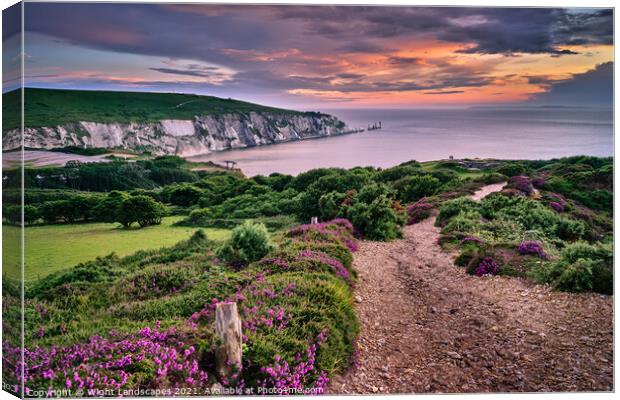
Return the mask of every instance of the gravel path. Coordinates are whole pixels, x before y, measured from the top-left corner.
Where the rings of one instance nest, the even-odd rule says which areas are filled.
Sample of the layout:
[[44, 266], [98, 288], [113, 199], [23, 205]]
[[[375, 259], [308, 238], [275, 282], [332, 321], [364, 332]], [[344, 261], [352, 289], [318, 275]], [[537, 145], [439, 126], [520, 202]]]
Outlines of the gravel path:
[[[547, 287], [533, 284], [522, 279], [506, 277], [473, 277], [453, 265], [451, 256], [441, 251], [437, 241], [440, 230], [434, 226], [434, 217], [419, 224], [405, 227], [404, 239], [388, 243], [364, 241], [355, 255], [354, 266], [359, 274], [359, 282], [355, 291], [356, 307], [361, 325], [356, 366], [341, 376], [334, 378], [330, 386], [330, 393], [438, 393], [534, 391], [608, 391], [613, 389], [613, 296], [553, 292]], [[476, 194], [500, 190], [500, 186], [486, 189]]]

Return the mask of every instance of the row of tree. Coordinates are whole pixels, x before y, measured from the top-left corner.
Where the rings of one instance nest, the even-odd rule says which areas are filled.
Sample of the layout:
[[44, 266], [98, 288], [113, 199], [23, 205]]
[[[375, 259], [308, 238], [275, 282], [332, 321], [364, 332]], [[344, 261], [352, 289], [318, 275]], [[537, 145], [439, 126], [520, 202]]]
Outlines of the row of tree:
[[[96, 221], [101, 222], [119, 223], [128, 228], [135, 223], [142, 227], [161, 223], [162, 218], [167, 214], [167, 209], [164, 204], [146, 195], [132, 195], [126, 192], [112, 191], [106, 197], [83, 195], [79, 195], [63, 200], [53, 200], [34, 205], [25, 205], [23, 211], [25, 224], [32, 224], [41, 221], [45, 223], [55, 223], [62, 222], [67, 223]], [[21, 224], [21, 205], [4, 205], [3, 210], [4, 218], [8, 223]]]

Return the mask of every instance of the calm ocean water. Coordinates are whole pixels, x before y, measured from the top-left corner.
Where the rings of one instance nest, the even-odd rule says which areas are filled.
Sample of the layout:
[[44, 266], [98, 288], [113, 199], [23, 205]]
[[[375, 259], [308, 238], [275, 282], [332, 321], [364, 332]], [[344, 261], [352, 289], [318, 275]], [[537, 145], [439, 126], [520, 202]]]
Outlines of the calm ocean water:
[[613, 156], [613, 111], [608, 109], [539, 108], [518, 109], [382, 110], [336, 110], [326, 111], [339, 117], [353, 127], [364, 127], [375, 121], [382, 121], [383, 129], [356, 134], [302, 141], [216, 153], [192, 158], [192, 160], [221, 162], [232, 159], [249, 176], [279, 172], [293, 175], [317, 167], [349, 167], [362, 166], [389, 167], [410, 160], [427, 161], [447, 158], [451, 155], [456, 158], [545, 159], [574, 155]]

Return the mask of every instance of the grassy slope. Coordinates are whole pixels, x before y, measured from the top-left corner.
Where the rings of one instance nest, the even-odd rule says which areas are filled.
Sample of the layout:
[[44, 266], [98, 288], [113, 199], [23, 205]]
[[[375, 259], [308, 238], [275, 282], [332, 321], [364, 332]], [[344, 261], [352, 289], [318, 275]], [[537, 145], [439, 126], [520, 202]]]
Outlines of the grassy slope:
[[[30, 227], [26, 228], [25, 238], [26, 242], [26, 255], [25, 280], [35, 279], [56, 271], [114, 252], [120, 256], [125, 256], [140, 250], [156, 249], [165, 246], [170, 246], [188, 238], [197, 230], [193, 228], [170, 226], [181, 217], [167, 217], [161, 225], [131, 230], [116, 229], [117, 224], [99, 223], [51, 225]], [[19, 277], [19, 257], [15, 252], [7, 252], [5, 258], [9, 266], [18, 266], [14, 268], [5, 268], [4, 272], [13, 277]], [[4, 226], [4, 236], [3, 245], [5, 253], [10, 243], [15, 244], [19, 234], [18, 228], [10, 226]], [[211, 240], [222, 240], [228, 237], [229, 231], [221, 229], [203, 229]]]
[[[295, 111], [268, 107], [246, 102], [209, 96], [203, 96], [186, 94], [131, 92], [60, 90], [28, 88], [25, 91], [25, 119], [27, 127], [53, 126], [80, 121], [125, 123], [130, 122], [152, 122], [164, 119], [190, 119], [197, 115], [206, 115], [236, 112], [272, 112], [299, 113]], [[19, 126], [19, 90], [3, 94], [3, 130], [14, 129]]]

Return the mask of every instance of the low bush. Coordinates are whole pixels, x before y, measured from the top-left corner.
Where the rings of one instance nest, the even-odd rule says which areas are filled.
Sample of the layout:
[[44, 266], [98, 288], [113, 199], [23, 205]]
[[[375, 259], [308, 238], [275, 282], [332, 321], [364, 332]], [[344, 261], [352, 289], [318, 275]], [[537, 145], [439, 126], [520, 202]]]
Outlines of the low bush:
[[535, 280], [542, 283], [549, 283], [560, 290], [580, 292], [590, 290], [605, 294], [613, 294], [613, 253], [610, 245], [593, 245], [583, 242], [576, 242], [565, 247], [560, 254], [559, 260], [545, 264], [533, 270], [530, 275]]
[[517, 250], [521, 255], [533, 255], [545, 260], [549, 258], [543, 247], [541, 242], [537, 241], [523, 241], [518, 245]]
[[433, 205], [422, 201], [425, 199], [423, 199], [407, 207], [407, 211], [408, 217], [407, 224], [410, 225], [418, 223], [428, 218], [432, 215], [434, 209]]
[[496, 172], [492, 172], [490, 173], [486, 173], [484, 174], [480, 177], [476, 179], [476, 180], [488, 185], [489, 184], [494, 184], [508, 181], [508, 177], [506, 175]]
[[353, 257], [351, 249], [340, 243], [340, 241], [328, 242], [319, 242], [299, 240], [297, 241], [290, 241], [282, 245], [284, 250], [298, 253], [304, 250], [308, 250], [316, 252], [322, 252], [337, 260], [342, 263], [344, 267], [352, 273], [353, 273], [352, 267]]
[[343, 219], [337, 219], [317, 224], [309, 224], [301, 225], [290, 230], [284, 236], [295, 240], [307, 242], [330, 243], [335, 243], [343, 245], [351, 251], [357, 251], [357, 244], [354, 238], [354, 228], [350, 221]]
[[387, 241], [402, 237], [402, 232], [401, 228], [405, 221], [404, 213], [394, 206], [394, 202], [385, 195], [381, 195], [369, 203], [357, 201], [348, 209], [347, 216], [359, 232], [366, 238], [373, 240], [378, 240]]
[[441, 207], [437, 219], [436, 224], [439, 226], [444, 226], [447, 220], [463, 212], [470, 211], [477, 211], [479, 206], [476, 202], [466, 197], [459, 197], [454, 199], [444, 202]]
[[512, 188], [517, 190], [527, 195], [533, 194], [534, 189], [532, 183], [528, 177], [521, 175], [517, 175], [519, 176], [514, 176], [509, 179], [507, 186], [507, 188]]
[[244, 266], [252, 262], [259, 260], [275, 249], [275, 245], [271, 242], [268, 231], [264, 225], [248, 221], [232, 230], [231, 238], [222, 245], [216, 252], [217, 256], [222, 260], [236, 266]]
[[[422, 198], [435, 195], [441, 186], [441, 183], [439, 179], [431, 175], [414, 175], [403, 178], [393, 184], [398, 192], [398, 199], [407, 203], [417, 201]], [[450, 180], [450, 176], [446, 181]]]
[[496, 261], [489, 257], [484, 257], [476, 267], [474, 270], [474, 274], [478, 276], [491, 275], [497, 275], [500, 270], [498, 265]]

